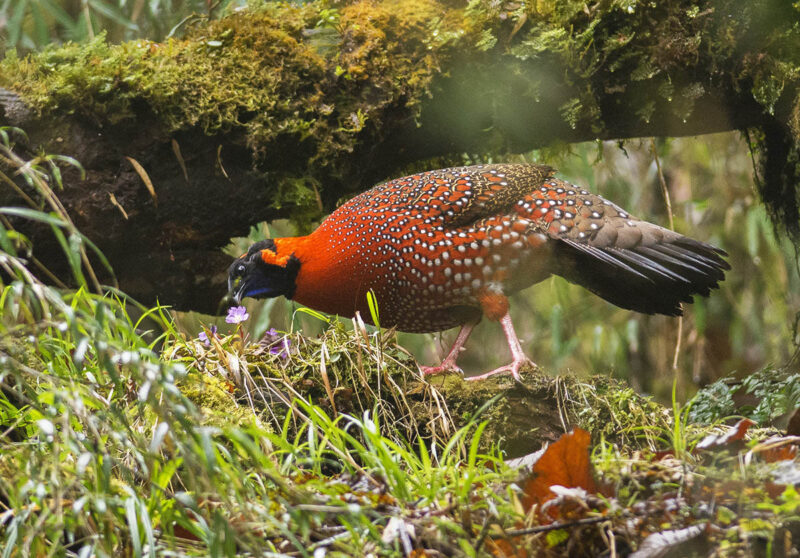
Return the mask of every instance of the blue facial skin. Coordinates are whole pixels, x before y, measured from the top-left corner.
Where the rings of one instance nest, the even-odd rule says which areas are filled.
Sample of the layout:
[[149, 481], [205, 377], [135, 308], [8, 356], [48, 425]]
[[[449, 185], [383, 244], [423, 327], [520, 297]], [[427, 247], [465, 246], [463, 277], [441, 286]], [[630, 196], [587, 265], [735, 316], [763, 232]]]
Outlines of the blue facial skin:
[[257, 297], [260, 295], [264, 295], [268, 296], [272, 289], [268, 288], [260, 288], [262, 289], [249, 290], [241, 295], [241, 298], [248, 297]]
[[[229, 269], [228, 283], [230, 298], [238, 305], [244, 297], [261, 298], [268, 298], [281, 296], [292, 297], [295, 289], [295, 282], [300, 266], [299, 260], [292, 254], [285, 265], [276, 265], [265, 263], [257, 250], [252, 250], [247, 254], [233, 262]], [[268, 242], [263, 245], [269, 246]]]

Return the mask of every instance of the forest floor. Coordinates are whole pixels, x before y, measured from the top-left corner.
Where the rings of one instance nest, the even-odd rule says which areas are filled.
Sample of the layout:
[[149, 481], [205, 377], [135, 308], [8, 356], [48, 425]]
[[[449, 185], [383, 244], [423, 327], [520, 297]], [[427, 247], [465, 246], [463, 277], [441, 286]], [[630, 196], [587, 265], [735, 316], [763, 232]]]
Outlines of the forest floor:
[[[797, 556], [800, 537], [800, 417], [800, 377], [797, 359], [782, 369], [766, 369], [739, 382], [723, 379], [709, 385], [683, 405], [674, 393], [668, 408], [605, 376], [552, 376], [541, 370], [524, 371], [521, 383], [504, 376], [469, 383], [457, 374], [425, 378], [392, 331], [366, 327], [360, 319], [341, 322], [304, 309], [326, 325], [317, 337], [273, 330], [251, 337], [243, 308], [231, 313], [226, 333], [210, 325], [189, 332], [165, 307], [146, 308], [98, 282], [90, 261], [109, 264], [72, 223], [49, 185], [59, 185], [60, 174], [48, 170], [46, 158], [29, 163], [15, 156], [1, 127], [3, 160], [18, 170], [52, 210], [0, 207], [0, 556], [292, 556], [515, 557], [538, 556], [656, 557], [671, 556]], [[11, 226], [11, 218], [32, 220], [50, 228], [64, 249], [77, 288], [44, 284], [37, 276], [49, 273], [33, 256], [29, 240]]]
[[[608, 379], [555, 378], [529, 371], [518, 384], [508, 377], [473, 384], [456, 375], [423, 379], [410, 355], [395, 343], [393, 333], [332, 320], [323, 335], [313, 338], [271, 330], [261, 339], [250, 339], [242, 326], [226, 336], [208, 328], [194, 338], [177, 330], [170, 314], [155, 308], [135, 321], [121, 300], [80, 291], [66, 294], [35, 282], [5, 287], [0, 303], [18, 323], [0, 343], [3, 372], [0, 414], [0, 530], [3, 555], [266, 556], [796, 556], [800, 530], [800, 469], [797, 456], [800, 432], [795, 420], [782, 430], [747, 419], [797, 400], [798, 377], [769, 370], [744, 384], [717, 382], [683, 406], [665, 408]], [[731, 403], [748, 399], [736, 417], [729, 416]]]

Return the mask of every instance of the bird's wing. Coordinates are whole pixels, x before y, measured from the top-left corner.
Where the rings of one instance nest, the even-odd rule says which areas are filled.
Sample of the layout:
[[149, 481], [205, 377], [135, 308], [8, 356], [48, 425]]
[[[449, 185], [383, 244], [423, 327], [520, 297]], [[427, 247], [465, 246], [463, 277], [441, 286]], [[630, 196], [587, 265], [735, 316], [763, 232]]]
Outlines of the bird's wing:
[[374, 207], [381, 207], [409, 214], [423, 220], [428, 219], [450, 228], [463, 227], [484, 218], [507, 213], [518, 201], [538, 188], [554, 171], [550, 167], [530, 164], [495, 164], [448, 168], [411, 175], [380, 184], [362, 196]]
[[694, 294], [706, 295], [724, 279], [724, 271], [731, 268], [724, 258], [725, 252], [715, 247], [634, 217], [617, 206], [601, 197], [558, 179], [548, 179], [541, 187], [523, 199], [516, 212], [530, 219], [532, 228], [557, 241], [551, 244], [554, 255], [553, 272], [583, 286], [619, 306], [643, 312], [676, 315], [681, 313], [680, 302], [689, 302]]

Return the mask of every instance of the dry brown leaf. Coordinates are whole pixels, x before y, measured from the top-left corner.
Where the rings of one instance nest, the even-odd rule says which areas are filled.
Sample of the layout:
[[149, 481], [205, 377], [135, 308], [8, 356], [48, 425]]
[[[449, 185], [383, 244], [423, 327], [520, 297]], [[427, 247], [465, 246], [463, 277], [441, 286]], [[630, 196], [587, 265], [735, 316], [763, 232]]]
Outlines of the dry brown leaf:
[[766, 463], [772, 463], [780, 461], [791, 460], [795, 459], [798, 453], [797, 446], [788, 446], [782, 446], [782, 447], [767, 449], [761, 452], [761, 456]]
[[189, 181], [188, 172], [183, 158], [181, 152], [180, 147], [177, 141], [173, 138], [171, 142], [173, 152], [182, 170], [185, 180], [188, 185]]
[[690, 546], [694, 539], [700, 535], [703, 531], [703, 527], [698, 525], [695, 525], [681, 529], [664, 531], [649, 535], [640, 546], [638, 550], [630, 555], [630, 558], [661, 558], [670, 553], [677, 556], [676, 552], [685, 551], [681, 555], [691, 555]]
[[126, 220], [129, 218], [127, 213], [120, 203], [119, 203], [114, 194], [109, 192], [109, 197], [112, 204], [114, 206], [118, 208]]
[[708, 450], [722, 448], [734, 442], [742, 441], [747, 431], [755, 422], [749, 419], [742, 419], [725, 434], [721, 435], [711, 434], [707, 436], [696, 446], [696, 450]]
[[127, 156], [125, 157], [132, 165], [135, 170], [142, 180], [154, 201], [154, 204], [157, 208], [158, 204], [158, 200], [152, 181], [142, 165], [138, 161], [131, 157]]
[[577, 428], [571, 432], [564, 434], [554, 443], [548, 447], [544, 453], [533, 466], [531, 474], [524, 483], [522, 502], [524, 509], [528, 511], [535, 505], [540, 505], [556, 496], [551, 490], [551, 486], [558, 485], [570, 488], [581, 488], [591, 495], [597, 493], [597, 486], [593, 477], [593, 470], [590, 460], [589, 449], [591, 437], [588, 431]]
[[772, 463], [787, 460], [792, 460], [798, 455], [798, 444], [800, 444], [800, 436], [782, 436], [780, 437], [772, 437], [760, 442], [752, 448], [745, 456], [745, 463], [747, 466], [756, 455], [768, 463]]

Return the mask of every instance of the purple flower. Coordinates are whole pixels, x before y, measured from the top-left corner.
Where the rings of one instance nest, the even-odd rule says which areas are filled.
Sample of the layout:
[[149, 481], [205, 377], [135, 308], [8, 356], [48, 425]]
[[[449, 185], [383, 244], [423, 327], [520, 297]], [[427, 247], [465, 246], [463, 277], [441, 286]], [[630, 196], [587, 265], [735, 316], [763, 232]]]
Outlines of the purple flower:
[[273, 328], [271, 328], [265, 332], [260, 342], [262, 346], [267, 347], [270, 353], [284, 359], [289, 357], [291, 343], [289, 339], [281, 335], [278, 331]]
[[284, 359], [288, 358], [289, 352], [290, 343], [288, 339], [284, 339], [282, 342], [271, 347], [269, 350], [272, 355], [276, 355]]
[[245, 321], [249, 318], [249, 314], [247, 313], [247, 309], [243, 306], [237, 306], [235, 307], [230, 307], [227, 314], [226, 318], [226, 322], [230, 324], [236, 324]]
[[[210, 341], [208, 336], [205, 331], [201, 331], [199, 335], [198, 334], [198, 339], [203, 342], [206, 347], [210, 346]], [[214, 325], [212, 325], [209, 330], [212, 336], [215, 336], [218, 328]]]

